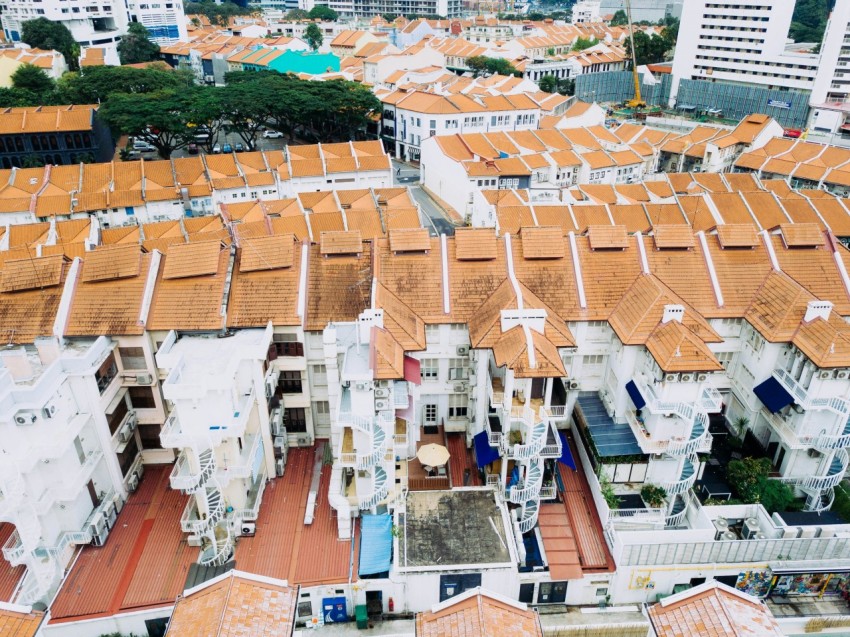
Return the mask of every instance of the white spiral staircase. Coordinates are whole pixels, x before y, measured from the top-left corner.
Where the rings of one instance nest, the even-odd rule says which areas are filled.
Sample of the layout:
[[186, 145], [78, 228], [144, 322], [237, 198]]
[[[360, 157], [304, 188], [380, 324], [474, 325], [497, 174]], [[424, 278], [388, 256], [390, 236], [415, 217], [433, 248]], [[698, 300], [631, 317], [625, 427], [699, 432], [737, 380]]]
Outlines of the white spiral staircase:
[[[193, 497], [200, 517], [196, 519], [183, 519], [183, 529], [202, 538], [202, 550], [199, 562], [206, 566], [221, 566], [232, 557], [235, 543], [226, 516], [226, 506], [221, 486], [216, 476], [217, 470], [214, 450], [208, 447], [200, 451], [191, 447], [183, 450], [171, 473], [171, 482], [172, 488], [178, 489]], [[198, 470], [193, 469], [189, 454], [194, 454], [197, 459]], [[206, 515], [200, 512], [206, 507]], [[194, 506], [190, 499], [189, 507]]]
[[360, 497], [358, 503], [360, 509], [368, 510], [376, 506], [383, 500], [387, 498], [389, 491], [387, 477], [387, 473], [382, 466], [377, 465], [372, 468], [371, 485], [371, 490], [367, 495]]
[[842, 448], [834, 451], [832, 458], [826, 468], [826, 474], [815, 476], [783, 477], [775, 479], [801, 490], [806, 496], [805, 511], [816, 512], [822, 512], [827, 510], [831, 507], [835, 497], [834, 489], [843, 479], [850, 463], [850, 455], [846, 449]]

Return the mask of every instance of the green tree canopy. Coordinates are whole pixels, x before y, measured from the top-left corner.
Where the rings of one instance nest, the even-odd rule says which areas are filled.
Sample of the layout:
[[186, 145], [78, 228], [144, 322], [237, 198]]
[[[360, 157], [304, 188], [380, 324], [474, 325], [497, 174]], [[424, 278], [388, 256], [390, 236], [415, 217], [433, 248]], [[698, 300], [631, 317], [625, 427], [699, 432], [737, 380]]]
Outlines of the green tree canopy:
[[[667, 53], [676, 43], [665, 38], [654, 35], [650, 37], [643, 31], [636, 31], [634, 34], [635, 52], [636, 62], [638, 66], [663, 62]], [[628, 56], [631, 56], [631, 40], [626, 39], [626, 51]]]
[[75, 70], [79, 68], [78, 58], [79, 54], [79, 47], [69, 29], [61, 23], [51, 21], [45, 18], [41, 17], [36, 19], [23, 22], [22, 27], [21, 40], [32, 47], [49, 50], [55, 50], [61, 53], [70, 69]]
[[201, 2], [187, 2], [184, 8], [186, 15], [204, 15], [209, 20], [211, 24], [221, 26], [228, 26], [231, 18], [240, 15], [249, 15], [255, 12], [256, 8], [249, 6], [242, 7], [232, 2], [228, 1], [217, 3], [212, 0], [205, 0]]
[[157, 59], [160, 49], [159, 45], [150, 40], [149, 33], [145, 26], [137, 22], [131, 22], [128, 28], [128, 33], [124, 35], [118, 45], [118, 51], [121, 64], [133, 64], [152, 61]]
[[483, 74], [494, 74], [522, 76], [521, 72], [518, 71], [509, 60], [502, 58], [493, 58], [485, 56], [473, 56], [467, 59], [467, 65], [476, 77]]
[[737, 497], [745, 503], [761, 503], [771, 513], [777, 511], [796, 510], [801, 507], [795, 500], [793, 490], [786, 484], [769, 478], [769, 474], [772, 468], [771, 461], [767, 458], [745, 458], [741, 460], [731, 460], [727, 466], [727, 478]]
[[313, 19], [319, 19], [323, 21], [335, 21], [339, 18], [337, 12], [325, 5], [315, 5], [308, 13], [308, 18]]
[[556, 77], [552, 75], [544, 75], [538, 82], [540, 90], [549, 93], [554, 93], [557, 89], [558, 81]]
[[111, 129], [116, 134], [126, 134], [145, 141], [154, 146], [162, 158], [166, 159], [170, 157], [174, 150], [184, 147], [193, 140], [194, 129], [191, 125], [192, 101], [196, 94], [192, 91], [163, 90], [141, 94], [129, 94], [115, 93], [100, 107], [99, 116]]
[[149, 68], [141, 69], [132, 67], [94, 66], [96, 67], [85, 67], [81, 72], [65, 74], [59, 83], [59, 89], [66, 103], [89, 104], [106, 101], [111, 95], [119, 93], [142, 94], [171, 89], [179, 89], [191, 86], [192, 80], [187, 72]]
[[298, 21], [302, 20], [307, 19], [308, 13], [305, 9], [290, 9], [285, 16], [287, 20]]
[[625, 10], [620, 9], [616, 11], [610, 23], [611, 26], [622, 26], [628, 24], [628, 18], [627, 14]]
[[45, 71], [40, 68], [30, 64], [23, 64], [15, 70], [11, 77], [13, 88], [30, 92], [38, 96], [45, 96], [49, 93], [55, 90], [56, 85], [53, 79], [47, 75]]
[[795, 42], [808, 42], [821, 43], [830, 11], [834, 5], [834, 0], [797, 0], [794, 9], [789, 35]]
[[307, 42], [311, 49], [315, 51], [323, 44], [323, 35], [320, 29], [316, 23], [310, 23], [305, 31], [304, 35]]
[[595, 39], [579, 37], [572, 46], [571, 51], [581, 51], [591, 47], [599, 42]]

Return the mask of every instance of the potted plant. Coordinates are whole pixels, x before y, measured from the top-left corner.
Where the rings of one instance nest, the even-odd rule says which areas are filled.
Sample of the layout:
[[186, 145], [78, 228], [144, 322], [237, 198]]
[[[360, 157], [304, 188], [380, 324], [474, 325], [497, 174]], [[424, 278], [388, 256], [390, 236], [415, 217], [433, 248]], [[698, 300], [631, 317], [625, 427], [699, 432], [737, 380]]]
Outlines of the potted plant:
[[640, 493], [642, 500], [651, 508], [661, 508], [664, 504], [667, 497], [666, 490], [659, 486], [651, 484], [644, 484]]

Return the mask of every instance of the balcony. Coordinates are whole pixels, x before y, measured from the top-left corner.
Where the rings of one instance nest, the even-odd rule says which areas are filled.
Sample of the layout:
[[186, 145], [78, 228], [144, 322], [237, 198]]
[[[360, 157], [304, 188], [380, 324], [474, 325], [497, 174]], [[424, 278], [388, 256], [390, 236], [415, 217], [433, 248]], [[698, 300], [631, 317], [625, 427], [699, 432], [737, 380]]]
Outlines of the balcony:
[[262, 453], [262, 437], [257, 433], [249, 433], [244, 436], [242, 448], [238, 456], [232, 461], [225, 459], [224, 466], [219, 467], [217, 475], [221, 483], [226, 484], [230, 479], [244, 478], [252, 478], [252, 469], [257, 458], [258, 454]]
[[543, 413], [544, 417], [551, 421], [558, 422], [566, 422], [569, 418], [569, 414], [567, 413], [565, 405], [553, 406], [543, 407]]
[[546, 419], [547, 424], [546, 441], [540, 453], [541, 456], [547, 458], [559, 458], [562, 454], [562, 442], [558, 431], [553, 421], [548, 419]]
[[35, 511], [39, 515], [45, 515], [56, 502], [66, 502], [74, 500], [79, 496], [81, 490], [89, 480], [95, 467], [103, 457], [102, 449], [97, 448], [87, 452], [83, 461], [77, 470], [71, 475], [64, 478], [60, 484], [52, 486], [46, 489], [34, 504]]
[[790, 373], [783, 369], [773, 371], [773, 376], [785, 389], [794, 399], [795, 403], [807, 410], [827, 410], [839, 415], [846, 419], [850, 416], [850, 403], [845, 399], [836, 397], [828, 398], [810, 398], [807, 389], [803, 388]]
[[18, 532], [17, 530], [11, 534], [2, 548], [2, 553], [4, 557], [12, 566], [22, 565], [25, 551]]
[[850, 462], [850, 457], [846, 449], [839, 449], [835, 454], [827, 470], [825, 475], [815, 476], [787, 477], [777, 478], [780, 481], [797, 486], [798, 488], [813, 491], [823, 491], [827, 489], [831, 489], [838, 485], [843, 479]]
[[387, 498], [388, 494], [387, 474], [379, 465], [373, 468], [372, 480], [372, 488], [370, 493], [365, 496], [359, 494], [358, 503], [360, 509], [370, 509], [376, 506], [383, 500]]
[[722, 396], [718, 390], [712, 387], [705, 387], [703, 390], [699, 400], [699, 405], [706, 413], [719, 413], [723, 406]]

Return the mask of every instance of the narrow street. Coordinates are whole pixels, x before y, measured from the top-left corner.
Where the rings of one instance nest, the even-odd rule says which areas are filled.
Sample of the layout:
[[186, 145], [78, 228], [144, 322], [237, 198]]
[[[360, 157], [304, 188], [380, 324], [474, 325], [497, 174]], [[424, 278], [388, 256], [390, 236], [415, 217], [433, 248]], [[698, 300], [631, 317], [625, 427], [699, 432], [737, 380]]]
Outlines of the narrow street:
[[441, 234], [453, 235], [455, 227], [441, 207], [419, 186], [419, 169], [394, 159], [392, 163], [394, 172], [394, 185], [409, 187], [412, 196], [419, 205], [423, 216], [422, 221], [424, 227], [428, 228], [433, 236], [437, 236]]

